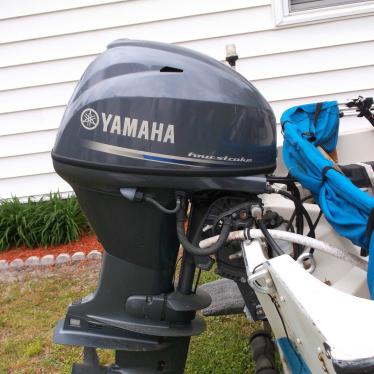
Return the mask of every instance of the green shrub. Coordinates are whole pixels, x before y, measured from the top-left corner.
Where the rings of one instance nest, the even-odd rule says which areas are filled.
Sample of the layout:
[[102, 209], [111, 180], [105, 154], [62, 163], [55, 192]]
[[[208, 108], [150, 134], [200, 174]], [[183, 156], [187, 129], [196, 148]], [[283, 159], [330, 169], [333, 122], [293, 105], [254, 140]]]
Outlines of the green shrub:
[[18, 198], [0, 201], [0, 251], [15, 246], [25, 245], [30, 247], [65, 244], [78, 239], [88, 227], [88, 223], [75, 197], [70, 197], [65, 199], [61, 198], [59, 193], [50, 194], [49, 199], [41, 199], [37, 202], [30, 199], [25, 203], [20, 202]]

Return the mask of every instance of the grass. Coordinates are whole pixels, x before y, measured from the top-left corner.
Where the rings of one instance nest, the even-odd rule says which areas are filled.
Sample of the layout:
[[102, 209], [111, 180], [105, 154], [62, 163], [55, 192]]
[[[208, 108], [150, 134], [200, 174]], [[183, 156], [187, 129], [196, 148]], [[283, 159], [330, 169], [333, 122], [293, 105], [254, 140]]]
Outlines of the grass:
[[[95, 287], [97, 279], [97, 270], [84, 269], [74, 272], [74, 276], [68, 273], [59, 272], [50, 277], [26, 279], [22, 282], [0, 283], [0, 374], [70, 373], [72, 362], [82, 361], [82, 350], [78, 348], [56, 345], [52, 341], [52, 335], [53, 329], [58, 319], [64, 316], [67, 306], [71, 301], [92, 291]], [[248, 322], [244, 316], [207, 317], [207, 330], [199, 336], [192, 338], [186, 370], [186, 374], [199, 373], [230, 374], [253, 373], [254, 369], [249, 350], [248, 337], [256, 326]], [[113, 358], [111, 351], [100, 351], [99, 355], [102, 363], [107, 364], [111, 362]], [[203, 273], [201, 282], [213, 280], [216, 276], [211, 273]]]
[[0, 200], [0, 250], [2, 250], [23, 245], [30, 247], [65, 244], [78, 239], [87, 228], [88, 224], [86, 217], [83, 214], [75, 197], [71, 197], [63, 199], [58, 193], [50, 194], [49, 198], [45, 200], [33, 201], [30, 198], [27, 203], [22, 203], [19, 199], [15, 198], [8, 200]]

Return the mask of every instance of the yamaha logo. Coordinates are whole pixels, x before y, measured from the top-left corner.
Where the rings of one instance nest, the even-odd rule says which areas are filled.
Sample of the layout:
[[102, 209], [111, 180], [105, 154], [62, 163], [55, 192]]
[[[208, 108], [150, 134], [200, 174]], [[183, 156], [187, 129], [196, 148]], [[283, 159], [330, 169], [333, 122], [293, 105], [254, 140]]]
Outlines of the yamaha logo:
[[99, 115], [94, 109], [88, 108], [81, 113], [81, 123], [84, 128], [88, 130], [92, 130], [96, 129], [99, 123]]
[[106, 133], [147, 140], [148, 141], [153, 141], [175, 144], [175, 136], [174, 125], [160, 122], [144, 120], [108, 113], [102, 112], [100, 116], [93, 108], [87, 108], [82, 111], [80, 119], [83, 127], [88, 130], [95, 130], [101, 122], [99, 129]]

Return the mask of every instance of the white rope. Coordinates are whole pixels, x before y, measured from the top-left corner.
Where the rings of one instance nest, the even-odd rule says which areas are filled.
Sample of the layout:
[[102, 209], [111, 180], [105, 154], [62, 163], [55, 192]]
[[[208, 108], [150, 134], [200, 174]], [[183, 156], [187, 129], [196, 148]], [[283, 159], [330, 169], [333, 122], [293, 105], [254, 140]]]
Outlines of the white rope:
[[[362, 258], [354, 255], [346, 251], [340, 249], [320, 240], [289, 232], [280, 230], [269, 230], [270, 235], [275, 239], [288, 241], [294, 243], [313, 248], [320, 251], [335, 257], [341, 260], [352, 264], [357, 267], [367, 271], [368, 263]], [[229, 234], [227, 241], [233, 241], [238, 240], [243, 241], [247, 239], [243, 230], [238, 231], [234, 231]], [[260, 229], [250, 229], [248, 230], [250, 239], [255, 239], [264, 238], [264, 235]], [[204, 240], [199, 243], [200, 248], [205, 248], [210, 246], [218, 240], [218, 235]]]

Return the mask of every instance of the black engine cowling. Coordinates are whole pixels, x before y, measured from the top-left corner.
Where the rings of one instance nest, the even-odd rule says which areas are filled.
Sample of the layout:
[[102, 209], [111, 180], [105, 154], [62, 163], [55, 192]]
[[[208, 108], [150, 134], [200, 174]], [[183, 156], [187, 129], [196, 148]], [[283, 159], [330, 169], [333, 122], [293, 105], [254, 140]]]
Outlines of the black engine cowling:
[[234, 70], [211, 58], [183, 48], [159, 43], [123, 40], [111, 43], [107, 50], [91, 63], [77, 86], [64, 115], [53, 151], [54, 160], [65, 163], [100, 169], [142, 174], [150, 177], [154, 175], [215, 176], [233, 175], [237, 176], [259, 174], [274, 170], [276, 161], [275, 117], [268, 103], [252, 85]]

